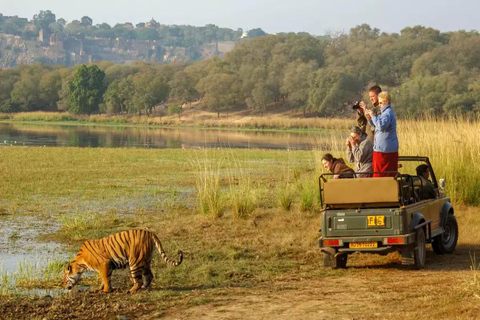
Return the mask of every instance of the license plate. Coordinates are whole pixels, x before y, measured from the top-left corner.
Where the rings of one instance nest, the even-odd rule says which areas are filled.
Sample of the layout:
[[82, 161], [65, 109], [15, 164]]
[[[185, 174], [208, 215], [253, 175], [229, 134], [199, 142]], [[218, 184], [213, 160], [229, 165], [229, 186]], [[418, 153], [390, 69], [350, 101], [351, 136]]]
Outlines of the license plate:
[[370, 242], [353, 242], [349, 243], [349, 248], [359, 249], [368, 248], [376, 248], [378, 247], [378, 243], [374, 241]]
[[374, 227], [385, 227], [385, 216], [383, 215], [379, 215], [375, 216], [367, 216], [367, 227], [371, 228]]

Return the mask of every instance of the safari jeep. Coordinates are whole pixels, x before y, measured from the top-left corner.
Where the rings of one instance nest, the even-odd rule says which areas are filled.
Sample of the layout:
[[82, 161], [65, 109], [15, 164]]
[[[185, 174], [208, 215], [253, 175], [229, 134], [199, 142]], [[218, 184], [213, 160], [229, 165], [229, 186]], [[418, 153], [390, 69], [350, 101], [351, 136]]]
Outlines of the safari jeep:
[[[324, 267], [345, 268], [349, 254], [356, 252], [384, 254], [397, 250], [402, 254], [402, 264], [419, 269], [425, 267], [426, 244], [430, 242], [436, 254], [451, 254], [456, 247], [458, 236], [458, 227], [454, 213], [454, 209], [445, 193], [445, 180], [441, 178], [439, 187], [428, 157], [408, 157], [399, 157], [399, 172], [395, 172], [395, 177], [330, 179], [333, 174], [322, 174], [319, 179], [320, 193], [322, 202], [320, 247], [324, 255]], [[425, 181], [416, 176], [415, 166], [423, 163], [428, 165], [436, 197], [423, 198]]]

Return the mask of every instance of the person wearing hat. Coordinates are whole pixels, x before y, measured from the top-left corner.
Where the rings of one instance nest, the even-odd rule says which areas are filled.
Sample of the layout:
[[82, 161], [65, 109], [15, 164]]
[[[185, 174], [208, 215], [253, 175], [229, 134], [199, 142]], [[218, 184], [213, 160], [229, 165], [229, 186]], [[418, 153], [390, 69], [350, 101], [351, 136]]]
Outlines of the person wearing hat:
[[371, 141], [367, 138], [366, 134], [362, 131], [360, 127], [354, 125], [351, 129], [350, 137], [349, 135], [346, 142], [347, 148], [347, 161], [354, 164], [354, 169], [356, 173], [360, 172], [360, 174], [355, 175], [359, 178], [371, 177], [372, 175], [367, 172], [373, 172], [373, 167], [372, 163], [373, 157], [373, 145]]

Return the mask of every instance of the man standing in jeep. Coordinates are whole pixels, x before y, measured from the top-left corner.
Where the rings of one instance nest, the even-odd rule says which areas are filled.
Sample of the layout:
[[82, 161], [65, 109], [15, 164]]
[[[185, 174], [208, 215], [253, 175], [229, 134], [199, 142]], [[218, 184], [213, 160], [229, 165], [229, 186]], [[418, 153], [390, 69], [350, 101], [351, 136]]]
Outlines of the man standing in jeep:
[[[360, 108], [357, 109], [357, 120], [358, 128], [359, 126], [373, 145], [374, 142], [374, 133], [375, 127], [371, 125], [365, 115], [365, 113], [367, 106], [365, 102], [361, 101], [360, 104]], [[378, 96], [382, 91], [381, 87], [377, 86], [372, 86], [369, 90], [369, 97], [372, 104], [371, 109], [374, 115], [379, 115], [380, 113], [379, 105]]]

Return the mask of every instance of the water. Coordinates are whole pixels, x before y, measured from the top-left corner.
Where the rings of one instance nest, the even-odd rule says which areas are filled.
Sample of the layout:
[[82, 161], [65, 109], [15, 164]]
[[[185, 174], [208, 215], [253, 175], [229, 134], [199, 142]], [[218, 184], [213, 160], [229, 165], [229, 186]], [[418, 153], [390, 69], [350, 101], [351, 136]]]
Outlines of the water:
[[18, 270], [19, 263], [26, 262], [42, 267], [47, 265], [53, 258], [66, 258], [66, 254], [61, 254], [62, 248], [60, 244], [53, 242], [42, 242], [37, 239], [39, 235], [52, 232], [58, 227], [37, 217], [21, 216], [0, 216], [0, 268], [5, 272], [13, 273]]
[[318, 148], [328, 134], [317, 131], [313, 132], [280, 132], [224, 130], [172, 128], [89, 126], [19, 124], [0, 123], [0, 145], [82, 147], [104, 147], [115, 148], [119, 147], [134, 148], [162, 148], [177, 149], [200, 148], [249, 148], [272, 149], [289, 149], [310, 150]]
[[[58, 261], [67, 261], [68, 257], [64, 249], [60, 244], [53, 242], [43, 242], [39, 240], [39, 236], [46, 233], [53, 232], [57, 226], [37, 217], [0, 215], [0, 289], [8, 288], [9, 291], [31, 295], [36, 295], [43, 296], [48, 295], [52, 296], [60, 294], [63, 290], [55, 289], [26, 289], [16, 288], [14, 284], [17, 279], [26, 279], [43, 278], [42, 270], [46, 269], [50, 263]], [[53, 276], [60, 279], [61, 275], [54, 273]]]

